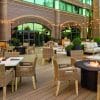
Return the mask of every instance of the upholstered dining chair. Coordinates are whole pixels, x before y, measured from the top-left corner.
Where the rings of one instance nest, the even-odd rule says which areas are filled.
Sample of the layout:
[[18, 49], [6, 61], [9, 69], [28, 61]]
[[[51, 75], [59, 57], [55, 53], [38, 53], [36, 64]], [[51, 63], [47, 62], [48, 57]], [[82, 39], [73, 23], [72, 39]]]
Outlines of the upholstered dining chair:
[[71, 50], [71, 63], [73, 67], [75, 65], [73, 64], [77, 61], [85, 59], [85, 57], [83, 51], [84, 50]]
[[76, 95], [78, 95], [78, 77], [77, 68], [67, 68], [69, 69], [65, 68], [67, 69], [63, 68], [59, 68], [57, 61], [54, 57], [52, 61], [53, 62], [54, 70], [54, 75], [56, 82], [57, 80], [57, 85], [56, 96], [58, 96], [60, 88], [61, 81], [67, 81], [71, 80], [75, 81], [75, 83]]
[[9, 57], [18, 57], [19, 56], [19, 52], [14, 51], [12, 52], [6, 52], [4, 53], [4, 57], [8, 58]]
[[49, 60], [52, 59], [54, 52], [53, 53], [53, 48], [47, 47], [43, 47], [43, 53], [42, 51], [43, 57], [42, 62], [43, 64], [45, 60]]
[[36, 65], [37, 57], [35, 57], [33, 61], [34, 62], [21, 62], [19, 67], [18, 65], [16, 68], [16, 76], [15, 89], [17, 92], [17, 87], [18, 83], [17, 85], [18, 77], [32, 77], [33, 85], [34, 89], [36, 89]]
[[9, 82], [12, 81], [12, 93], [14, 90], [14, 84], [15, 74], [13, 69], [5, 70], [5, 66], [1, 64], [0, 65], [0, 87], [3, 87], [3, 100], [6, 100], [6, 88]]
[[34, 46], [28, 46], [26, 50], [27, 55], [28, 54], [32, 54], [35, 53], [35, 44], [32, 45]]

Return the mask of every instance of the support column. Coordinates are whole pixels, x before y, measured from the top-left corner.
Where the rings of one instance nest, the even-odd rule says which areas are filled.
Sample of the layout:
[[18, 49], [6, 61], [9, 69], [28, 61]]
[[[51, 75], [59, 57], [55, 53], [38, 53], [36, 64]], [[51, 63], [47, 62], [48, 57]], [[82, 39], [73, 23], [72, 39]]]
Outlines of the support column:
[[93, 36], [96, 37], [100, 37], [100, 0], [93, 0]]
[[55, 30], [55, 38], [60, 39], [61, 38], [60, 29], [60, 20], [61, 20], [60, 16], [61, 18], [60, 13], [59, 11], [55, 11], [55, 26], [54, 24]]
[[7, 26], [8, 26], [7, 23], [8, 25], [7, 18], [7, 0], [0, 0], [0, 41], [7, 41], [7, 33], [8, 29]]

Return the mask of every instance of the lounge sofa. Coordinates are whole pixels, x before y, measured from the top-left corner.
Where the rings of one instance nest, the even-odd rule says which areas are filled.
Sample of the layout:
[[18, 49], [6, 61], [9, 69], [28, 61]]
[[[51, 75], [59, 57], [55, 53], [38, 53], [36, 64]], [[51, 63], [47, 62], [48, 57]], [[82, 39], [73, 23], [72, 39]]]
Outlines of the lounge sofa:
[[100, 52], [100, 47], [97, 46], [99, 45], [95, 42], [85, 42], [84, 45], [84, 52], [87, 53], [96, 53]]

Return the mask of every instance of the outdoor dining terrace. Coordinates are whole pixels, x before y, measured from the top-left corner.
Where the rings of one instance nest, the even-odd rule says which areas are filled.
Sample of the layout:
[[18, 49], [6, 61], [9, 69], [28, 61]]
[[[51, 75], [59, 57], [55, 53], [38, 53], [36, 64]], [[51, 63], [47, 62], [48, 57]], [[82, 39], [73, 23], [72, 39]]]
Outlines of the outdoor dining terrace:
[[[60, 51], [59, 50], [59, 46], [57, 52], [50, 52], [53, 51], [51, 50], [55, 51], [56, 46], [54, 49], [51, 49], [50, 48], [49, 52], [45, 50], [47, 49], [48, 50], [48, 47], [36, 47], [34, 52], [29, 52], [25, 54], [21, 54], [14, 57], [7, 58], [8, 60], [8, 62], [6, 62], [5, 67], [5, 69], [7, 65], [6, 64], [8, 64], [10, 58], [11, 59], [18, 59], [19, 56], [20, 60], [19, 59], [18, 63], [21, 62], [28, 63], [24, 66], [28, 66], [27, 64], [30, 62], [34, 61], [34, 58], [37, 57], [35, 73], [34, 75], [36, 75], [35, 80], [35, 86], [34, 84], [34, 80], [32, 84], [32, 78], [28, 76], [27, 78], [24, 73], [24, 78], [22, 75], [21, 77], [21, 81], [19, 77], [18, 79], [17, 88], [16, 87], [16, 77], [15, 79], [14, 90], [15, 91], [11, 92], [11, 85], [9, 84], [7, 85], [6, 94], [7, 92], [6, 98], [3, 99], [4, 100], [34, 100], [61, 100], [59, 99], [66, 100], [96, 100], [97, 96], [98, 90], [95, 91], [82, 86], [82, 81], [81, 72], [82, 74], [81, 68], [75, 67], [74, 64], [74, 59], [77, 63], [76, 59], [80, 59], [81, 61], [81, 57], [83, 55], [85, 56], [82, 58], [86, 57], [86, 59], [91, 59], [92, 61], [94, 57], [97, 61], [100, 59], [98, 54], [94, 56], [94, 55], [91, 56], [82, 54], [81, 56], [82, 50], [80, 53], [76, 51], [75, 52], [73, 55], [75, 57], [69, 56], [67, 56], [64, 52]], [[65, 76], [61, 76], [63, 75], [62, 73], [60, 78], [57, 78], [57, 73], [55, 73], [55, 63], [52, 64], [52, 61], [57, 61], [58, 65], [61, 65], [63, 71], [63, 73], [65, 69], [69, 68], [67, 73], [67, 69], [66, 71], [66, 75]], [[69, 74], [69, 72], [73, 73], [74, 70], [70, 70], [70, 67], [73, 67], [74, 65], [75, 71], [77, 68], [78, 82], [78, 87], [75, 83], [72, 75], [75, 75], [73, 74]], [[3, 97], [2, 88], [0, 88], [0, 100], [2, 100]], [[17, 67], [13, 70], [15, 70], [15, 78], [17, 74]], [[55, 58], [53, 57], [53, 59], [47, 59], [50, 58], [53, 56], [55, 56]], [[95, 85], [98, 87], [99, 82]], [[60, 85], [57, 83], [61, 81]], [[15, 60], [10, 60], [10, 61], [14, 61], [15, 63]], [[0, 63], [2, 64], [3, 62], [2, 60]], [[18, 64], [18, 66], [19, 66], [21, 67], [22, 66]], [[16, 65], [13, 65], [13, 69], [14, 67]], [[85, 82], [85, 77], [84, 80]], [[12, 64], [14, 64], [13, 62]], [[71, 79], [72, 77], [72, 81]], [[99, 100], [98, 98], [97, 100]], [[60, 48], [61, 50], [61, 47]], [[59, 87], [59, 90], [58, 88]], [[99, 98], [99, 95], [98, 96]]]

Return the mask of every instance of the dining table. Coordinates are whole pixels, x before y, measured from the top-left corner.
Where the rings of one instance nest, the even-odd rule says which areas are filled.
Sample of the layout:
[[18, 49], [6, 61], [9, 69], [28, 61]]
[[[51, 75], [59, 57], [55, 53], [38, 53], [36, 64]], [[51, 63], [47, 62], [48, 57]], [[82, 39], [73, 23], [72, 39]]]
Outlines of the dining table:
[[[0, 64], [4, 64], [5, 66], [6, 71], [7, 69], [14, 68], [12, 69], [16, 70], [16, 68], [20, 63], [23, 59], [25, 57], [10, 57], [6, 59], [0, 59]], [[15, 70], [15, 75], [16, 75], [16, 71]]]
[[10, 57], [4, 60], [0, 61], [0, 64], [4, 64], [6, 68], [7, 67], [12, 67], [16, 66], [22, 61], [24, 57]]

